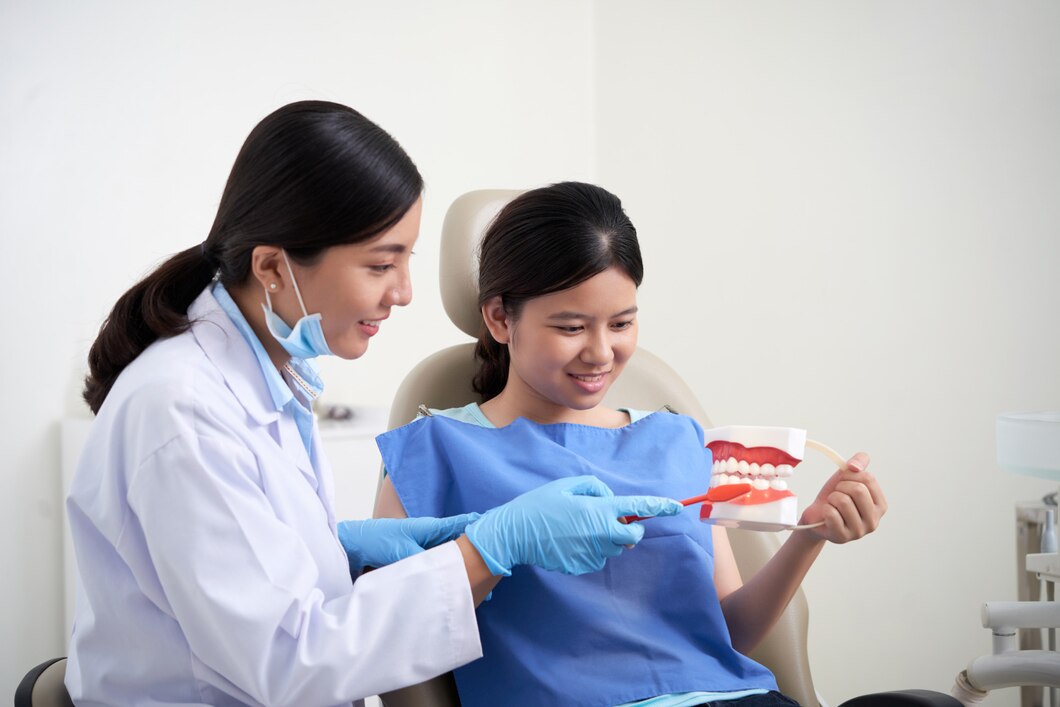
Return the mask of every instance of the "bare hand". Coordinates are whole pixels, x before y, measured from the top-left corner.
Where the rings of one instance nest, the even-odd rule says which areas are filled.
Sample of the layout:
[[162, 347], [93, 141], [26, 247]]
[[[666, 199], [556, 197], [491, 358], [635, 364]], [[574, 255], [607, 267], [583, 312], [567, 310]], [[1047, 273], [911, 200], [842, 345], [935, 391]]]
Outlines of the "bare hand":
[[803, 513], [800, 524], [810, 524], [824, 521], [824, 525], [806, 531], [828, 541], [840, 544], [861, 538], [875, 530], [887, 509], [887, 502], [874, 475], [867, 471], [870, 460], [868, 453], [860, 452], [848, 460], [846, 468], [838, 471], [827, 481], [815, 500]]

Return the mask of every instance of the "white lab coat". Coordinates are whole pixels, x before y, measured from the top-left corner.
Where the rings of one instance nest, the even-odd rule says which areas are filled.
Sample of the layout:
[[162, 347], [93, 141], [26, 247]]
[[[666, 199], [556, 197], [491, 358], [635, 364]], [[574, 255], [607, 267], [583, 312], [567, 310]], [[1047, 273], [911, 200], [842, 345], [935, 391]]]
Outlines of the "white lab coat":
[[331, 472], [314, 431], [315, 471], [291, 416], [276, 412], [254, 353], [207, 288], [188, 310], [194, 325], [184, 334], [154, 343], [122, 373], [95, 421], [66, 502], [82, 583], [67, 667], [67, 687], [79, 704], [196, 705], [341, 705], [429, 678], [482, 656], [473, 604], [459, 549], [452, 542], [351, 581], [346, 556], [336, 536]]

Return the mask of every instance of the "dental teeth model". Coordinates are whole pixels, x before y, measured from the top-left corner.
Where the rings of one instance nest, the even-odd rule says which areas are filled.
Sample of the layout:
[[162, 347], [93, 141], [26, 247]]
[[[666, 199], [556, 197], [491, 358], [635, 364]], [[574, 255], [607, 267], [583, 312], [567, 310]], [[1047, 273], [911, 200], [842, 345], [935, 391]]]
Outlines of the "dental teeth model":
[[727, 426], [705, 430], [705, 444], [711, 449], [714, 459], [711, 478], [711, 488], [740, 484], [751, 486], [747, 492], [727, 501], [703, 505], [700, 519], [722, 525], [769, 529], [765, 526], [793, 527], [797, 524], [798, 504], [796, 495], [788, 489], [788, 480], [803, 457], [807, 446], [820, 450], [842, 468], [846, 461], [827, 446], [807, 439], [807, 430], [781, 427]]

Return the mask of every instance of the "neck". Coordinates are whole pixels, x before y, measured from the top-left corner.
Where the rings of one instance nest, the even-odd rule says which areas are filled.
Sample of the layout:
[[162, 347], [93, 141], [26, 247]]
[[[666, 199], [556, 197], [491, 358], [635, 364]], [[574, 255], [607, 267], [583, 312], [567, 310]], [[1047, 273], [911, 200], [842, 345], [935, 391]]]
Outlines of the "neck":
[[539, 424], [569, 423], [608, 428], [620, 427], [629, 423], [629, 417], [625, 413], [600, 405], [581, 410], [559, 405], [536, 394], [522, 395], [509, 379], [509, 383], [501, 393], [481, 405], [480, 408], [489, 420], [497, 427], [504, 427], [521, 417]]

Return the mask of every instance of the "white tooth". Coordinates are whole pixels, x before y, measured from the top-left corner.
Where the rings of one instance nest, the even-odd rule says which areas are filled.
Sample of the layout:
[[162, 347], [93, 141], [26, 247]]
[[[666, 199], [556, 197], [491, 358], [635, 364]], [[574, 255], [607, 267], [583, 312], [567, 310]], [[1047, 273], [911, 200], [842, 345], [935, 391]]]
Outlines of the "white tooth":
[[778, 465], [776, 469], [777, 475], [781, 477], [790, 477], [793, 473], [793, 467], [790, 465], [784, 464], [782, 465]]
[[729, 457], [726, 463], [726, 471], [731, 474], [738, 471], [738, 465], [737, 460], [733, 457]]
[[780, 491], [784, 491], [788, 489], [788, 483], [781, 479], [773, 479], [770, 483], [770, 488]]
[[756, 478], [753, 482], [753, 487], [757, 490], [765, 490], [769, 488], [770, 482], [763, 478]]
[[720, 474], [723, 470], [723, 462], [718, 461], [714, 461], [712, 468], [712, 474]]
[[760, 469], [762, 475], [768, 477], [772, 477], [776, 475], [776, 468], [771, 464], [766, 463], [761, 465]]
[[740, 460], [738, 463], [738, 472], [743, 475], [747, 475], [750, 470], [750, 465], [745, 460]]
[[760, 465], [756, 463], [751, 463], [749, 468], [750, 474], [756, 476], [760, 475]]
[[727, 485], [731, 483], [731, 479], [728, 474], [723, 473], [719, 475], [719, 485]]

